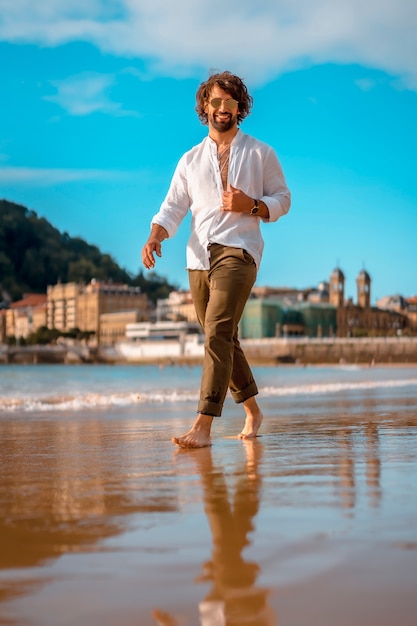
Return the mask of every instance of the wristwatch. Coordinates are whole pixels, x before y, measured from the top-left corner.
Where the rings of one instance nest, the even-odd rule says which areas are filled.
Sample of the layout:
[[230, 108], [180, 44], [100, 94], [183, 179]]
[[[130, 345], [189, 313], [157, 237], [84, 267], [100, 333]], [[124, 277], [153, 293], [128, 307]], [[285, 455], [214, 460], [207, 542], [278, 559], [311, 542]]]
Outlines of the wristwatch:
[[259, 208], [259, 200], [255, 199], [254, 200], [254, 205], [251, 210], [250, 213], [250, 214], [254, 215], [258, 212]]

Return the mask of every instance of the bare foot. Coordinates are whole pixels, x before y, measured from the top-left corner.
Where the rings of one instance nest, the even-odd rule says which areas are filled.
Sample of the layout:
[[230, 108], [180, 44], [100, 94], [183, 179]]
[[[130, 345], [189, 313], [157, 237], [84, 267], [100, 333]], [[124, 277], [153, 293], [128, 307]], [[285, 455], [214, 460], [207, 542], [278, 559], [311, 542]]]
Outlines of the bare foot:
[[244, 427], [241, 432], [238, 436], [238, 438], [243, 439], [255, 438], [256, 437], [263, 420], [263, 415], [254, 397], [253, 397], [244, 402], [244, 407], [246, 414], [246, 418]]
[[238, 436], [238, 438], [243, 439], [255, 438], [256, 437], [263, 420], [263, 415], [260, 411], [257, 416], [248, 415], [246, 418], [244, 427], [241, 432]]
[[171, 441], [175, 444], [182, 448], [202, 448], [211, 446], [211, 437], [210, 439], [211, 425], [213, 420], [213, 416], [199, 414], [191, 429], [181, 437], [173, 437]]

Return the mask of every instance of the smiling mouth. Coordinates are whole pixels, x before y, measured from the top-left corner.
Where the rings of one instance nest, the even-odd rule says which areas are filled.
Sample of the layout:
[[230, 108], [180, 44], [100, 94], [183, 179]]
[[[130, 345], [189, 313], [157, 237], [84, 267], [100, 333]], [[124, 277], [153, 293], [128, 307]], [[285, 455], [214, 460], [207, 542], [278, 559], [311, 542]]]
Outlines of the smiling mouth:
[[219, 121], [228, 121], [230, 120], [232, 116], [228, 113], [223, 113], [225, 114], [215, 114], [215, 119]]

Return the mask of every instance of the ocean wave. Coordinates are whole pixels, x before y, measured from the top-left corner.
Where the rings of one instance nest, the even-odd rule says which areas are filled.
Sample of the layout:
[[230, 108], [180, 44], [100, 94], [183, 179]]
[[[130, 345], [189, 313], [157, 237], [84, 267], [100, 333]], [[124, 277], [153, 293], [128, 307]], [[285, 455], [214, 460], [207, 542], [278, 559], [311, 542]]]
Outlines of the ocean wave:
[[92, 409], [107, 408], [112, 406], [127, 407], [136, 404], [140, 401], [137, 393], [115, 394], [90, 393], [82, 395], [62, 395], [35, 397], [0, 397], [0, 411], [46, 412], [59, 411], [78, 411], [88, 409]]
[[355, 391], [368, 390], [382, 388], [397, 388], [411, 385], [413, 386], [417, 385], [417, 378], [413, 379], [403, 380], [374, 381], [352, 382], [340, 382], [320, 384], [306, 384], [302, 386], [297, 386], [285, 388], [275, 387], [266, 387], [261, 391], [268, 396], [285, 396], [300, 395], [323, 394], [329, 394], [344, 391]]
[[[127, 408], [143, 404], [176, 404], [198, 401], [198, 391], [168, 389], [159, 391], [152, 391], [143, 393], [131, 392], [120, 393], [102, 392], [82, 394], [49, 395], [36, 397], [27, 395], [22, 397], [0, 396], [0, 413], [11, 412], [76, 412], [86, 410], [96, 410], [113, 408]], [[417, 378], [402, 380], [341, 382], [310, 384], [308, 383], [290, 386], [265, 386], [259, 390], [263, 398], [314, 395], [325, 395], [343, 392], [390, 388], [399, 388], [409, 386], [417, 386]]]

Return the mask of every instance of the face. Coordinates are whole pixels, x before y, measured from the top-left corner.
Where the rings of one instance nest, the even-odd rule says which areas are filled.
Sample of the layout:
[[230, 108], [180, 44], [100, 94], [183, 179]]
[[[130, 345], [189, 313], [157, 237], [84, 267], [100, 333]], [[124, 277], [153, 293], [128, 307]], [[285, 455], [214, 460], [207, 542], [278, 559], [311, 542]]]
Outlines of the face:
[[[206, 105], [205, 109], [208, 115], [208, 122], [210, 126], [219, 132], [227, 132], [237, 125], [238, 106], [228, 101], [233, 100], [231, 95], [215, 84], [210, 94], [209, 101]], [[221, 99], [221, 105], [214, 107], [210, 102], [215, 98]]]

